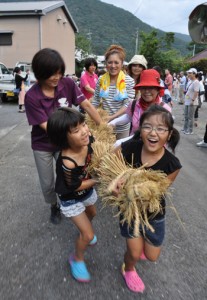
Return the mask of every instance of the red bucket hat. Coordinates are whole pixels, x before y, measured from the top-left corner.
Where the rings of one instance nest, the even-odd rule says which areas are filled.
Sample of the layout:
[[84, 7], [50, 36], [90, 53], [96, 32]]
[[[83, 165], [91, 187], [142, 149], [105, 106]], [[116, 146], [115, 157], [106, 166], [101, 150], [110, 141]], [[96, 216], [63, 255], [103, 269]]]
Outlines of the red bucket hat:
[[142, 70], [140, 77], [140, 81], [139, 84], [135, 85], [134, 88], [135, 89], [139, 89], [141, 87], [158, 87], [156, 88], [164, 89], [164, 87], [160, 85], [161, 81], [160, 79], [160, 75], [156, 70], [152, 69]]

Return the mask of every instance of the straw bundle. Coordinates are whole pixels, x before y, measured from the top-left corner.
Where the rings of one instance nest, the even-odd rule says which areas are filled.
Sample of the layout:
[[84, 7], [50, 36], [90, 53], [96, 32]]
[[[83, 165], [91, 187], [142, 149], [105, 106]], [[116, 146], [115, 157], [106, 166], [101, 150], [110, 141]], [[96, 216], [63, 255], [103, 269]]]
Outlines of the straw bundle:
[[87, 169], [87, 173], [88, 172], [93, 176], [97, 176], [98, 172], [99, 174], [100, 167], [99, 169], [100, 163], [102, 158], [109, 153], [111, 153], [113, 148], [113, 145], [108, 143], [97, 140], [95, 140], [95, 142], [91, 145], [93, 150], [93, 154], [92, 154], [90, 163]]
[[[111, 127], [104, 123], [99, 126], [96, 125], [88, 115], [87, 122], [91, 132], [95, 138], [95, 142], [92, 144], [93, 152], [90, 164], [87, 171], [94, 176], [97, 176], [99, 181], [98, 190], [99, 195], [102, 199], [104, 205], [109, 205], [119, 210], [117, 216], [122, 215], [122, 222], [127, 222], [130, 226], [134, 221], [134, 235], [139, 237], [139, 228], [140, 224], [144, 229], [144, 225], [153, 232], [154, 230], [148, 220], [148, 211], [154, 215], [155, 215], [161, 211], [161, 206], [160, 204], [161, 198], [166, 193], [169, 186], [169, 181], [164, 173], [162, 172], [151, 170], [145, 170], [144, 167], [134, 169], [131, 165], [126, 164], [126, 163], [121, 152], [116, 154], [112, 152], [115, 141], [115, 136]], [[112, 192], [119, 182], [122, 182], [118, 196], [112, 195]], [[102, 120], [106, 120], [108, 113], [102, 109], [98, 109], [100, 115]]]
[[113, 127], [108, 125], [107, 122], [108, 112], [100, 108], [97, 108], [97, 110], [103, 121], [98, 127], [95, 122], [91, 119], [89, 115], [86, 115], [86, 122], [90, 130], [90, 131], [95, 138], [96, 141], [100, 141], [105, 142], [109, 144], [114, 144], [116, 140], [116, 137], [114, 133]]
[[[118, 156], [113, 153], [109, 153], [101, 158], [99, 166], [96, 170], [101, 183], [98, 189], [99, 194], [102, 198], [104, 205], [109, 205], [115, 208], [116, 206], [119, 210], [117, 215], [118, 217], [121, 213], [123, 217], [122, 222], [127, 222], [130, 226], [134, 221], [134, 235], [139, 236], [139, 225], [145, 226], [153, 232], [154, 230], [150, 224], [149, 224], [147, 212], [153, 213], [155, 215], [161, 211], [160, 201], [162, 196], [165, 194], [169, 185], [169, 181], [163, 172], [151, 170], [145, 170], [144, 166], [137, 169], [133, 169], [132, 166], [126, 164], [121, 153]], [[122, 185], [117, 196], [112, 195], [112, 191], [118, 182], [122, 182]]]
[[[107, 111], [102, 109], [102, 107], [101, 109], [100, 107], [96, 109], [100, 116], [103, 121], [103, 122], [107, 122], [107, 119], [109, 115]], [[86, 122], [90, 129], [92, 128], [93, 129], [97, 127], [97, 126], [94, 120], [87, 114], [86, 115]]]

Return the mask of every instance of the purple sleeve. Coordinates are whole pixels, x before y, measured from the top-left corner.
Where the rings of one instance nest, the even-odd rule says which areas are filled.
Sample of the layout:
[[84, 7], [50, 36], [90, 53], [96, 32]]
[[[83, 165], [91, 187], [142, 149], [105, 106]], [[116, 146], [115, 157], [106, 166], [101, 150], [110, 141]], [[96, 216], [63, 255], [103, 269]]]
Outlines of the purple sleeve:
[[[76, 106], [77, 106], [81, 104], [84, 100], [86, 100], [85, 96], [84, 95], [78, 86], [73, 82], [73, 86], [72, 89], [69, 89], [69, 94], [71, 98], [71, 106], [72, 104]], [[69, 79], [68, 77], [67, 79]]]
[[26, 113], [29, 125], [38, 125], [43, 123], [47, 121], [48, 120], [48, 116], [42, 106], [40, 102], [41, 101], [35, 101], [37, 100], [33, 97], [32, 96], [30, 97], [29, 93], [26, 93], [25, 99], [25, 103]]

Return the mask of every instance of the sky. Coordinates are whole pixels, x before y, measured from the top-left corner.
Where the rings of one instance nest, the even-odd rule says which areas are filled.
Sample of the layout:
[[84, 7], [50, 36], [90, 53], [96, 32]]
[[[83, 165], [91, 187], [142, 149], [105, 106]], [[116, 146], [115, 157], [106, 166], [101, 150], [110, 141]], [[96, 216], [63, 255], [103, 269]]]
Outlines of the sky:
[[101, 0], [101, 1], [127, 10], [133, 14], [145, 23], [158, 29], [168, 32], [175, 32], [179, 33], [188, 34], [188, 18], [193, 9], [200, 4], [206, 2], [202, 0]]

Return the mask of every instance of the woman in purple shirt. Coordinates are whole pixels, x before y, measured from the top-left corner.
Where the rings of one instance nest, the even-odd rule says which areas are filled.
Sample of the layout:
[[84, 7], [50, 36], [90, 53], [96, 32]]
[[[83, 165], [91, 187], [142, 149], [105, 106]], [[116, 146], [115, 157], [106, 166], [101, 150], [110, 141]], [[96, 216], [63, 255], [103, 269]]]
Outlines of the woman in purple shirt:
[[37, 52], [34, 56], [32, 62], [32, 68], [37, 81], [28, 91], [25, 98], [25, 107], [29, 125], [32, 125], [31, 142], [41, 187], [45, 201], [51, 205], [51, 214], [50, 219], [53, 224], [58, 224], [60, 221], [60, 212], [56, 194], [54, 188], [55, 183], [54, 176], [54, 159], [57, 159], [59, 149], [57, 147], [50, 143], [47, 133], [47, 122], [50, 115], [60, 107], [70, 107], [73, 105], [78, 106], [80, 105], [93, 119], [98, 125], [101, 121], [101, 118], [95, 109], [82, 93], [73, 80], [68, 77], [63, 77], [65, 72], [65, 64], [60, 54], [55, 50], [49, 48], [45, 48]]

